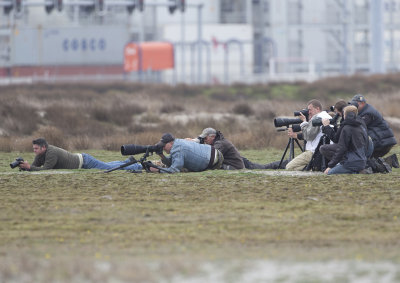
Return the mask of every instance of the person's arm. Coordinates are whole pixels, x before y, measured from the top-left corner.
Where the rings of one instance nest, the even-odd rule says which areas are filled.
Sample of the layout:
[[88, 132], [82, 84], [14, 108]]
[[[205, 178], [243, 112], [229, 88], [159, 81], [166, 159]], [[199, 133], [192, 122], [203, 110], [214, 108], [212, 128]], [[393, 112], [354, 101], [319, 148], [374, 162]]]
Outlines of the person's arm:
[[171, 158], [170, 156], [166, 157], [162, 152], [161, 154], [157, 154], [160, 156], [162, 163], [169, 167], [170, 165], [171, 167], [172, 161], [171, 163]]
[[339, 146], [330, 162], [328, 163], [328, 167], [331, 168], [332, 168], [342, 160], [345, 154], [348, 150], [350, 144], [351, 138], [351, 133], [347, 133], [349, 132], [345, 130], [342, 130], [342, 132], [340, 136], [338, 144]]
[[366, 114], [361, 117], [364, 121], [367, 127], [373, 122], [374, 118], [373, 116], [369, 114]]
[[48, 148], [45, 154], [45, 158], [43, 166], [37, 166], [33, 165], [37, 163], [34, 162], [30, 167], [30, 171], [31, 171], [49, 170], [54, 169], [54, 168], [58, 160], [58, 158], [57, 153], [49, 148]]
[[168, 168], [166, 168], [159, 173], [176, 173], [181, 171], [182, 168], [183, 170], [184, 164], [184, 155], [181, 148], [181, 145], [174, 144], [173, 148], [172, 148], [170, 156], [171, 164]]
[[332, 142], [337, 143], [338, 141], [339, 136], [337, 136], [337, 131], [335, 131], [335, 128], [330, 126], [331, 125], [326, 125], [322, 126], [322, 133], [324, 133]]
[[319, 133], [320, 131], [320, 126], [312, 126], [312, 122], [311, 121], [309, 122], [304, 122], [300, 124], [302, 131], [304, 139], [304, 140], [309, 141], [311, 141], [315, 139]]

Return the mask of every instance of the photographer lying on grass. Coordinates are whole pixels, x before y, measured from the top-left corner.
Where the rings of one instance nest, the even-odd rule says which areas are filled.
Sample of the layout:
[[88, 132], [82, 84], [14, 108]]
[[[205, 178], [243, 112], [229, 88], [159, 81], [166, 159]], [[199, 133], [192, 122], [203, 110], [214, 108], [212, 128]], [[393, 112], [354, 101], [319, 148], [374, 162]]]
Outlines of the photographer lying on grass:
[[216, 130], [213, 128], [205, 128], [197, 139], [192, 139], [188, 138], [187, 140], [196, 141], [194, 142], [208, 144], [213, 146], [217, 149], [223, 154], [224, 160], [222, 165], [222, 169], [227, 170], [237, 170], [245, 168], [248, 169], [278, 169], [279, 163], [281, 162], [266, 164], [267, 165], [254, 163], [250, 161], [246, 158], [242, 157], [234, 145], [230, 141], [225, 138], [221, 132]]
[[[96, 159], [90, 155], [85, 153], [78, 153], [74, 154], [60, 148], [48, 144], [44, 138], [39, 138], [32, 141], [33, 146], [33, 150], [36, 156], [31, 166], [26, 160], [18, 165], [22, 170], [33, 171], [57, 169], [100, 169], [105, 170], [112, 169], [130, 161], [121, 161], [103, 162]], [[134, 164], [123, 168], [125, 170], [138, 170], [142, 169], [140, 164]]]
[[182, 139], [175, 139], [173, 135], [169, 133], [164, 133], [159, 143], [155, 144], [158, 146], [162, 146], [164, 151], [170, 155], [167, 157], [162, 154], [158, 154], [161, 158], [163, 163], [169, 167], [160, 172], [159, 169], [151, 167], [150, 169], [152, 172], [169, 173], [175, 173], [183, 171], [198, 172], [209, 170], [220, 169], [224, 160], [222, 153], [217, 149], [210, 145], [196, 143]]

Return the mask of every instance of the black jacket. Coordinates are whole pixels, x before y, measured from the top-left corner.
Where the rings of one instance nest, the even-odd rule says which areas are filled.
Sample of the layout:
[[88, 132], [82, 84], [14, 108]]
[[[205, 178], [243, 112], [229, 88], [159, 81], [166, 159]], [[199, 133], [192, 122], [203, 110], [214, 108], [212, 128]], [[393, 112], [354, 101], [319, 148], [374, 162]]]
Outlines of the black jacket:
[[223, 164], [232, 166], [235, 169], [242, 169], [244, 168], [244, 164], [242, 158], [240, 154], [236, 148], [230, 141], [226, 140], [221, 132], [217, 131], [217, 134], [213, 144], [213, 146], [221, 152], [224, 158]]
[[374, 144], [374, 148], [378, 150], [385, 147], [394, 145], [397, 143], [392, 130], [379, 112], [375, 108], [368, 104], [366, 104], [363, 108], [358, 114], [364, 121], [367, 127], [368, 134], [372, 139]]
[[368, 142], [368, 136], [363, 121], [358, 118], [357, 119], [355, 113], [350, 112], [346, 114], [346, 118], [342, 124], [343, 124], [340, 135], [338, 145], [339, 146], [335, 154], [331, 160], [328, 164], [329, 169], [333, 167], [340, 162], [343, 166], [354, 171], [359, 171], [365, 168], [367, 157], [366, 157]]
[[344, 119], [342, 119], [338, 128], [336, 125], [333, 127], [329, 126], [331, 125], [323, 126], [322, 127], [322, 132], [334, 143], [338, 143], [340, 136], [341, 131], [344, 125], [343, 120]]

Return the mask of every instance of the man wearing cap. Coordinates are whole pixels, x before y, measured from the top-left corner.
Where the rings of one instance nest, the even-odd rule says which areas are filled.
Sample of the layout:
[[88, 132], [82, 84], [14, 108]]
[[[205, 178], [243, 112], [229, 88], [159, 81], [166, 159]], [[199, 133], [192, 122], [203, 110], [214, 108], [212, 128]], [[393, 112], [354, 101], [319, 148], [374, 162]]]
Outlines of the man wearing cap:
[[227, 170], [252, 169], [284, 169], [288, 162], [286, 159], [279, 168], [280, 161], [274, 162], [267, 164], [260, 164], [254, 163], [244, 157], [242, 157], [234, 145], [228, 140], [224, 138], [223, 134], [219, 131], [212, 128], [205, 128], [198, 138], [194, 139], [186, 139], [199, 143], [203, 143], [212, 145], [216, 148], [222, 153], [224, 157], [224, 161], [222, 165], [222, 169]]
[[228, 170], [235, 169], [241, 169], [245, 168], [244, 163], [240, 154], [236, 148], [229, 140], [225, 139], [222, 133], [218, 131], [213, 128], [205, 128], [198, 138], [193, 140], [194, 141], [211, 145], [213, 146], [221, 152], [224, 158], [224, 161], [222, 165], [222, 169]]
[[[217, 149], [212, 146], [205, 144], [201, 144], [182, 139], [175, 139], [173, 135], [169, 133], [166, 133], [162, 135], [159, 143], [157, 143], [158, 146], [162, 146], [164, 151], [170, 155], [167, 157], [162, 153], [158, 155], [162, 158], [163, 163], [168, 166], [160, 173], [173, 173], [180, 172], [185, 169], [191, 172], [198, 172], [208, 170], [220, 169], [224, 159], [222, 153]], [[160, 172], [157, 168], [150, 168], [151, 171], [156, 172]]]
[[392, 130], [379, 112], [371, 105], [366, 103], [366, 100], [364, 96], [360, 94], [356, 94], [352, 99], [352, 101], [348, 103], [355, 106], [358, 108], [359, 116], [363, 119], [367, 127], [368, 135], [372, 138], [374, 145], [374, 150], [372, 156], [376, 158], [381, 157], [388, 153], [395, 144], [397, 143]]

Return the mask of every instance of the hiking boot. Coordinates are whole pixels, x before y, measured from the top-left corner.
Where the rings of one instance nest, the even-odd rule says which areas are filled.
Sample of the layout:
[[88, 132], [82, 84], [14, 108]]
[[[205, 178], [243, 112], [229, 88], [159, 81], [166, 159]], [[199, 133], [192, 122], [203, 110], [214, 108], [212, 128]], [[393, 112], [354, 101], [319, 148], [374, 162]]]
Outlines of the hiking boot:
[[383, 168], [382, 173], [388, 173], [392, 172], [392, 168], [391, 167], [382, 157], [378, 157], [380, 158], [377, 158], [377, 161], [380, 166], [381, 164], [381, 168]]
[[368, 167], [364, 169], [359, 172], [359, 174], [373, 174], [373, 171], [371, 167]]
[[399, 162], [396, 154], [392, 154], [391, 156], [387, 157], [384, 159], [391, 167], [395, 168], [399, 168]]

